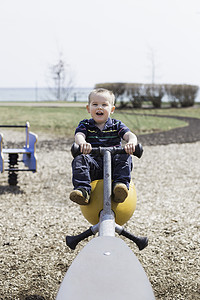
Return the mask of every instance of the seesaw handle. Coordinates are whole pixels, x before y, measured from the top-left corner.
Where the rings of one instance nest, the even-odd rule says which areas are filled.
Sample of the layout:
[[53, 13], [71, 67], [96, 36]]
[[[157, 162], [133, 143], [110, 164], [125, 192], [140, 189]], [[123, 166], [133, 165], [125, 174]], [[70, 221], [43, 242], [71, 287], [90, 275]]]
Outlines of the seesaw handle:
[[94, 233], [91, 228], [91, 226], [89, 229], [78, 235], [74, 236], [66, 236], [66, 243], [69, 248], [73, 250], [74, 250], [79, 242], [92, 235], [94, 235]]
[[148, 238], [146, 237], [138, 237], [130, 233], [123, 229], [122, 230], [119, 234], [124, 236], [131, 240], [138, 246], [139, 250], [143, 250], [144, 248], [148, 246]]
[[[141, 157], [143, 153], [143, 148], [141, 144], [137, 144], [135, 147], [135, 152], [133, 152], [133, 155], [139, 158], [141, 158]], [[110, 153], [119, 154], [126, 154], [126, 152], [123, 147], [111, 147], [114, 149], [110, 151], [112, 152]]]
[[[123, 147], [100, 147], [96, 148], [92, 148], [91, 154], [100, 155], [102, 155], [106, 149], [107, 150], [109, 151], [113, 154], [126, 154], [126, 153]], [[80, 146], [78, 144], [74, 143], [73, 144], [71, 148], [71, 152], [73, 157], [75, 157], [81, 154], [80, 150]], [[137, 144], [135, 148], [135, 152], [132, 154], [140, 159], [143, 153], [143, 148], [141, 144]]]

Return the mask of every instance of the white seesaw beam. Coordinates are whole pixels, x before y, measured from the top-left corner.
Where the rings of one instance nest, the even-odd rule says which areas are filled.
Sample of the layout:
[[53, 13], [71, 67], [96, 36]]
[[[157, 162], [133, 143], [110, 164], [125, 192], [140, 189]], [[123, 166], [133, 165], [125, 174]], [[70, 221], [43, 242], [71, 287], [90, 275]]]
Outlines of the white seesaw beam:
[[155, 300], [154, 294], [151, 285], [143, 268], [135, 255], [130, 248], [126, 245], [124, 241], [116, 237], [104, 236], [100, 236], [91, 240], [82, 250], [75, 259], [66, 274], [58, 292], [56, 300], [120, 300], [124, 299], [129, 300]]

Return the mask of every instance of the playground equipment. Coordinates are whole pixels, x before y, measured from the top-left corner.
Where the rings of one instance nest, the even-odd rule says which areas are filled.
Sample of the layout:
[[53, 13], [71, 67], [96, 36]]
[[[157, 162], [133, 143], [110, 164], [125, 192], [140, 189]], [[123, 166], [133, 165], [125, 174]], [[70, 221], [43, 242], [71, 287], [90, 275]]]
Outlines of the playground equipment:
[[[99, 148], [93, 148], [92, 151], [96, 155], [102, 155], [104, 163], [104, 184], [100, 183], [101, 188], [103, 184], [103, 207], [92, 203], [99, 199], [92, 199], [89, 205], [80, 206], [84, 216], [92, 223], [96, 220], [96, 216], [91, 220], [93, 211], [97, 208], [94, 214], [98, 213], [99, 219], [98, 223], [92, 226], [84, 232], [76, 236], [66, 236], [66, 243], [71, 249], [75, 249], [76, 245], [85, 238], [98, 233], [98, 237], [93, 238], [89, 242], [80, 252], [69, 268], [65, 276], [58, 292], [56, 300], [111, 300], [120, 300], [124, 299], [129, 300], [151, 300], [155, 299], [151, 285], [143, 268], [135, 255], [122, 239], [115, 237], [115, 232], [128, 238], [134, 242], [140, 250], [144, 249], [148, 244], [148, 237], [138, 237], [128, 232], [121, 226], [115, 222], [115, 218], [122, 213], [125, 217], [119, 219], [122, 224], [130, 218], [127, 207], [131, 207], [130, 200], [126, 203], [127, 199], [123, 203], [117, 204], [115, 208], [112, 205], [112, 190], [111, 167], [111, 154], [117, 154], [125, 153], [124, 149], [116, 147], [105, 148], [100, 146]], [[136, 147], [134, 155], [140, 158], [143, 151], [142, 147], [139, 143]], [[72, 148], [72, 152], [73, 156], [80, 154], [79, 148], [75, 143]], [[133, 214], [137, 195], [133, 193], [134, 208], [130, 208]], [[95, 193], [95, 185], [99, 183], [94, 182], [93, 193]], [[124, 210], [117, 207], [124, 204]], [[91, 210], [90, 205], [94, 205]]]
[[[26, 139], [25, 146], [22, 148], [3, 148], [3, 135], [4, 134], [0, 133], [0, 172], [3, 173], [4, 171], [8, 171], [8, 181], [9, 185], [17, 185], [18, 182], [17, 179], [18, 172], [23, 171], [29, 171], [36, 172], [37, 170], [37, 162], [36, 151], [37, 135], [29, 131], [30, 126], [29, 122], [26, 122], [26, 125], [0, 125], [0, 127], [9, 128], [25, 128], [26, 132]], [[26, 168], [18, 168], [18, 163], [22, 162]], [[22, 155], [22, 159], [20, 161], [19, 159], [19, 155]], [[7, 165], [9, 166], [5, 167], [5, 163], [9, 164]], [[7, 160], [6, 161], [5, 156], [7, 156]]]
[[[99, 215], [103, 208], [103, 180], [96, 180], [92, 182], [91, 183], [91, 187], [92, 187], [90, 200], [90, 204], [88, 205], [84, 205], [80, 206], [81, 211], [84, 217], [93, 225], [97, 224], [99, 221]], [[131, 180], [129, 188], [129, 191], [128, 196], [123, 203], [117, 203], [113, 201], [111, 201], [111, 208], [114, 213], [115, 217], [115, 220], [117, 224], [122, 225], [126, 223], [131, 217], [132, 216], [134, 211], [135, 211], [137, 198], [136, 194], [136, 190], [133, 181]]]

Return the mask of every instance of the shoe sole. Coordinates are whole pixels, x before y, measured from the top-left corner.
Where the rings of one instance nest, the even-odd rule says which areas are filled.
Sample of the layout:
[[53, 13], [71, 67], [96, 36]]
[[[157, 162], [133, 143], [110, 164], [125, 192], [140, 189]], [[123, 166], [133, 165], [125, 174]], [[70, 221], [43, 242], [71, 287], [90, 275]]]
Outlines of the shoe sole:
[[128, 195], [128, 190], [121, 186], [116, 186], [114, 189], [114, 202], [120, 203], [124, 202]]
[[85, 199], [80, 191], [80, 193], [76, 192], [78, 191], [74, 191], [70, 193], [70, 200], [80, 205], [87, 205], [89, 202], [89, 200]]

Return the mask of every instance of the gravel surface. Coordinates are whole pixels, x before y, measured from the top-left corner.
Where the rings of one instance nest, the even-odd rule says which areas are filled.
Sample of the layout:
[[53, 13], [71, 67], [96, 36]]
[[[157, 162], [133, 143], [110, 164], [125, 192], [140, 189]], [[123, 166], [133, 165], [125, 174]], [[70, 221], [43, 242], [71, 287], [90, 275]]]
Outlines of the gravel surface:
[[[34, 174], [27, 172], [19, 174], [19, 187], [9, 187], [7, 181], [7, 173], [0, 174], [0, 198], [1, 204], [0, 227], [1, 231], [0, 252], [1, 269], [0, 274], [0, 299], [42, 300], [55, 299], [59, 286], [68, 268], [76, 256], [87, 242], [87, 240], [80, 243], [75, 251], [68, 249], [65, 244], [65, 236], [79, 233], [87, 229], [90, 225], [83, 217], [78, 206], [69, 200], [69, 194], [72, 188], [71, 179], [71, 165], [72, 158], [70, 152], [71, 140], [63, 140], [56, 137], [39, 134], [39, 139], [37, 147], [38, 163], [38, 172]], [[136, 186], [138, 199], [136, 211], [124, 228], [137, 235], [147, 235], [149, 239], [149, 246], [140, 252], [134, 244], [125, 238], [123, 238], [137, 256], [145, 270], [152, 284], [156, 299], [199, 299], [199, 227], [200, 171], [200, 137], [188, 143], [186, 134], [184, 142], [179, 140], [173, 131], [173, 139], [169, 132], [168, 143], [166, 133], [140, 137], [138, 141], [144, 144], [144, 153], [141, 159], [134, 158], [133, 180]], [[16, 137], [13, 132], [4, 131], [5, 141], [5, 145], [9, 146], [13, 144]], [[17, 138], [19, 144], [24, 140], [24, 134], [18, 134]], [[198, 136], [200, 127], [196, 126], [196, 134], [189, 132], [192, 136]], [[165, 135], [164, 143], [160, 142], [162, 134]], [[183, 136], [186, 128], [182, 128], [182, 135], [180, 130], [179, 135]]]

